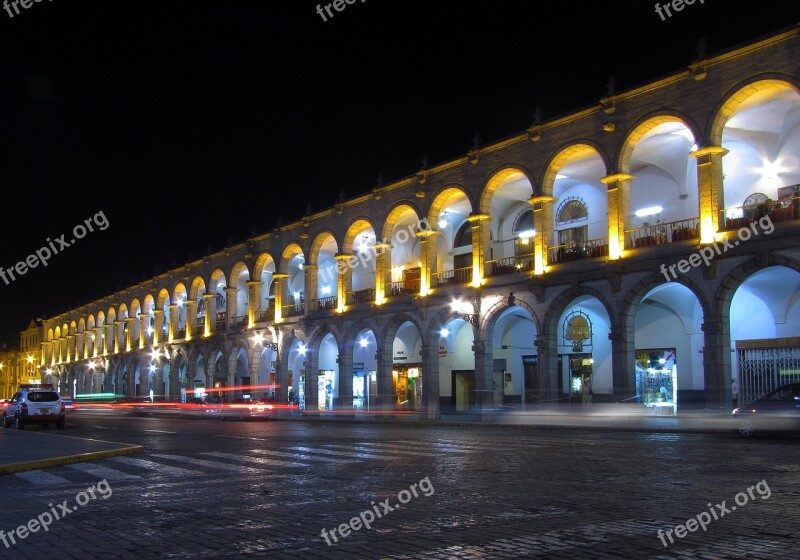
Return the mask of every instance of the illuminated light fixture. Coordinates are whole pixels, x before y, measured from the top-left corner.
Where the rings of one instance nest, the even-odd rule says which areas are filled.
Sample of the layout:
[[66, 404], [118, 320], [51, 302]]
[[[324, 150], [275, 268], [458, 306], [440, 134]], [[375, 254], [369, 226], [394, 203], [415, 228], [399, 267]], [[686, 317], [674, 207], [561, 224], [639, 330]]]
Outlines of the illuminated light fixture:
[[307, 350], [305, 344], [300, 344], [298, 348], [298, 350], [299, 354], [304, 355], [305, 355]]
[[94, 341], [96, 337], [93, 333], [91, 336], [91, 340]]
[[366, 348], [367, 347], [369, 342], [367, 338], [365, 337], [361, 339], [360, 340], [360, 344], [362, 348]]
[[262, 344], [264, 341], [264, 337], [261, 333], [257, 333], [253, 336], [253, 340], [255, 344]]
[[159, 351], [154, 349], [151, 353], [151, 358], [154, 360], [160, 358], [160, 353]]
[[153, 373], [157, 370], [156, 369], [155, 365], [152, 365], [149, 367], [149, 371], [152, 373]]
[[448, 329], [446, 328], [442, 328], [440, 333], [441, 335], [441, 337], [446, 338], [450, 333]]
[[663, 206], [655, 206], [651, 207], [643, 208], [636, 211], [635, 214], [636, 217], [645, 217], [661, 213], [663, 210]]
[[418, 261], [418, 266], [421, 267], [422, 265], [422, 261]]
[[47, 375], [50, 375], [52, 372], [53, 371], [49, 368], [48, 367], [45, 371]]
[[698, 147], [697, 143], [693, 143], [690, 148], [691, 152], [695, 152], [698, 151], [699, 147]]
[[330, 287], [326, 285], [327, 286], [323, 286], [321, 291], [323, 295], [329, 295], [330, 293]]
[[92, 370], [96, 368], [96, 364], [95, 361], [90, 361], [88, 365], [89, 369], [93, 369]]
[[152, 335], [154, 331], [153, 327], [148, 327], [147, 332], [148, 335]]
[[300, 293], [299, 291], [295, 291], [293, 294], [294, 299], [296, 300], [300, 299]]
[[300, 262], [302, 263], [299, 263], [298, 268], [301, 270], [305, 269], [304, 268], [304, 263]]
[[659, 363], [662, 364], [666, 364], [666, 359], [662, 358], [660, 360], [659, 358]]
[[762, 175], [763, 180], [771, 184], [773, 184], [777, 182], [779, 178], [778, 175], [786, 170], [782, 167], [777, 161], [775, 162], [765, 161], [764, 166], [758, 169], [758, 170]]
[[438, 221], [438, 225], [440, 229], [443, 229], [447, 227], [448, 223], [446, 217], [447, 213], [446, 211], [441, 214], [441, 215]]
[[26, 357], [28, 358], [27, 359], [28, 363], [33, 363], [33, 357], [34, 356], [30, 355]]
[[517, 234], [519, 239], [526, 240], [530, 239], [536, 235], [536, 231], [533, 229], [528, 229], [530, 230], [525, 230], [521, 231]]
[[555, 178], [557, 180], [567, 179], [568, 177], [558, 172]]

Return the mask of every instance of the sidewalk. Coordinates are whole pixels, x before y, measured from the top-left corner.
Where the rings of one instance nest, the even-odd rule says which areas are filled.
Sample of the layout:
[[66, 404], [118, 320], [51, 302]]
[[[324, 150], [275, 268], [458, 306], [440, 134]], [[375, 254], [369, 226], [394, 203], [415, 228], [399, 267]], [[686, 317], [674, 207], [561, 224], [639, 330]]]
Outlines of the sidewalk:
[[0, 428], [0, 475], [52, 467], [122, 455], [127, 455], [144, 452], [144, 447], [104, 441], [64, 436], [38, 431], [24, 431]]

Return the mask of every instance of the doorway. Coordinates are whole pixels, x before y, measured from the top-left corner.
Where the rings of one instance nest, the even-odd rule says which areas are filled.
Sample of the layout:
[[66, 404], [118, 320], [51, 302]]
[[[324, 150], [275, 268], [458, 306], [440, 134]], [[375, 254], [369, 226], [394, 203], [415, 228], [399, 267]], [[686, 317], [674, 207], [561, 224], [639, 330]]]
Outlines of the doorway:
[[468, 411], [473, 404], [473, 400], [475, 380], [475, 375], [474, 370], [452, 370], [452, 393], [453, 404], [456, 411]]

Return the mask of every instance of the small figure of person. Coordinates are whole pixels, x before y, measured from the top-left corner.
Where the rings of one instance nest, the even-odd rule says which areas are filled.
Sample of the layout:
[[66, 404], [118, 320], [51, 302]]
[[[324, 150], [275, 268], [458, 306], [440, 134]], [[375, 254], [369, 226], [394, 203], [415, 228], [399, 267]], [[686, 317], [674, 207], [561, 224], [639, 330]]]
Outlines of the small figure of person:
[[738, 408], [739, 389], [739, 385], [734, 377], [732, 380], [732, 402], [733, 408]]

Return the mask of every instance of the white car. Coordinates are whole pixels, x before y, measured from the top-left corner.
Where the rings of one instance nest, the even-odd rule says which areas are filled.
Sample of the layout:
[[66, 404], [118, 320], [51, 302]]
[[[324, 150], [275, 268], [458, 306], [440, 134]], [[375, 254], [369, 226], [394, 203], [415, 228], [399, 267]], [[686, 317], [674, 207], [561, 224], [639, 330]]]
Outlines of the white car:
[[25, 425], [33, 423], [41, 424], [46, 428], [50, 422], [54, 423], [59, 430], [65, 427], [66, 406], [57, 391], [51, 386], [22, 385], [20, 389], [12, 398], [3, 412], [3, 426], [8, 429], [13, 423], [17, 429], [22, 430]]

